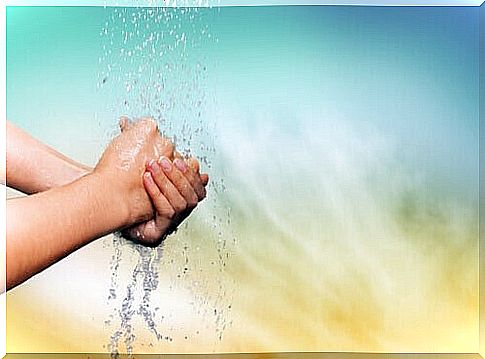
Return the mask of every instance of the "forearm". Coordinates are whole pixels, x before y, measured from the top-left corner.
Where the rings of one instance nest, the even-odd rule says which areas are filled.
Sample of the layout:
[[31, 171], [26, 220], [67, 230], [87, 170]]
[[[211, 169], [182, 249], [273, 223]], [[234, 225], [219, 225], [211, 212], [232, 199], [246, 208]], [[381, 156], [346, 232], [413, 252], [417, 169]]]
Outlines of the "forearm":
[[46, 145], [35, 139], [22, 130], [7, 121], [7, 168], [6, 177], [7, 185], [29, 194], [40, 192], [69, 183], [88, 173], [90, 168], [70, 159]]
[[15, 286], [93, 240], [129, 224], [129, 209], [113, 186], [97, 174], [93, 173], [85, 176], [70, 184], [28, 197], [14, 199], [7, 201], [7, 290]]

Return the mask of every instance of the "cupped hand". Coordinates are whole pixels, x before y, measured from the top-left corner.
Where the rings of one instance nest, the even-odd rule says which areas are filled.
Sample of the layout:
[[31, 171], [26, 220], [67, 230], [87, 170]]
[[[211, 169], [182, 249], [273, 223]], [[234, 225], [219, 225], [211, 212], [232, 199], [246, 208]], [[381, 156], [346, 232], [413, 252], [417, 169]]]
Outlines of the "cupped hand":
[[104, 152], [92, 173], [99, 176], [106, 186], [114, 187], [117, 192], [124, 200], [126, 218], [125, 222], [127, 226], [154, 218], [154, 213], [151, 201], [145, 189], [143, 176], [145, 172], [146, 163], [150, 160], [162, 156], [173, 157], [174, 146], [168, 139], [162, 137], [159, 132], [155, 121], [150, 118], [144, 118], [130, 123], [127, 118], [121, 118], [120, 125], [122, 132], [112, 140]]
[[153, 219], [125, 229], [121, 233], [126, 237], [146, 245], [158, 245], [168, 235], [173, 232], [182, 221], [190, 214], [200, 201], [204, 199], [206, 195], [205, 187], [208, 182], [208, 174], [199, 174], [199, 162], [193, 158], [183, 159], [176, 151], [173, 163], [167, 156], [160, 157], [158, 161], [151, 160], [147, 166], [147, 170], [143, 176], [144, 186], [153, 204], [155, 215]]

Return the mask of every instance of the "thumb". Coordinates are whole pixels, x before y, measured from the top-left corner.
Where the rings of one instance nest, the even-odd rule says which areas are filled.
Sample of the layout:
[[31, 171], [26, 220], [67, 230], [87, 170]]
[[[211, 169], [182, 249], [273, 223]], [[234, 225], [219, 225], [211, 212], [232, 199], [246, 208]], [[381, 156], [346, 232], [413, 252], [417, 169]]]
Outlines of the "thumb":
[[204, 187], [208, 184], [209, 178], [208, 174], [204, 173], [200, 175], [200, 178], [202, 183]]
[[125, 116], [121, 116], [119, 121], [119, 125], [121, 132], [123, 132], [130, 127], [131, 127], [131, 122], [129, 118]]

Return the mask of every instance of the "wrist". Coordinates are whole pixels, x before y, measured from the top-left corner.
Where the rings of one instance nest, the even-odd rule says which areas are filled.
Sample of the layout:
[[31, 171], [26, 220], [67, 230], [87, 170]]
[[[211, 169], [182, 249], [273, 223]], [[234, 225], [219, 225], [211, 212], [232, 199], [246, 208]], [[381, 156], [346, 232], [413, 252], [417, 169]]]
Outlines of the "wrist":
[[80, 180], [87, 183], [87, 184], [95, 193], [99, 207], [102, 210], [109, 213], [110, 230], [114, 231], [132, 224], [132, 218], [131, 207], [126, 195], [116, 179], [103, 172], [95, 170], [84, 175]]
[[125, 227], [148, 220], [153, 218], [153, 209], [149, 198], [143, 186], [141, 175], [138, 181], [128, 180], [124, 173], [119, 173], [119, 171], [111, 171], [108, 169], [95, 168], [92, 173], [86, 176], [93, 176], [100, 185], [100, 188], [106, 189], [106, 195], [117, 209], [118, 214], [122, 220], [122, 225], [119, 227]]
[[66, 162], [63, 167], [62, 170], [58, 171], [56, 175], [51, 177], [52, 183], [46, 183], [46, 187], [39, 191], [44, 191], [49, 189], [58, 187], [66, 185], [75, 181], [91, 173], [92, 169], [89, 167], [78, 163]]

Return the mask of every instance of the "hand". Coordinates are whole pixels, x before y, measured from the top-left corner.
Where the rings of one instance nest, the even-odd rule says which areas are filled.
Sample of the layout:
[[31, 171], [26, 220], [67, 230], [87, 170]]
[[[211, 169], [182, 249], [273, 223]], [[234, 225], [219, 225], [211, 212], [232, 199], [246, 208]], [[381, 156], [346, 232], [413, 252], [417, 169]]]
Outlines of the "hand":
[[[71, 182], [34, 195], [15, 199], [8, 201], [7, 252], [7, 287], [11, 288], [25, 280], [95, 239], [117, 230], [141, 221], [153, 218], [153, 207], [143, 185], [143, 176], [147, 160], [158, 157], [163, 154], [173, 156], [173, 145], [161, 137], [153, 120], [145, 119], [131, 124], [121, 121], [122, 133], [110, 143], [92, 173], [86, 175]], [[60, 163], [53, 159], [52, 163]]]
[[151, 159], [162, 156], [173, 157], [173, 144], [167, 139], [161, 137], [155, 121], [149, 118], [144, 118], [132, 123], [123, 117], [120, 121], [121, 134], [114, 138], [105, 151], [95, 168], [93, 174], [100, 177], [107, 187], [114, 187], [119, 196], [123, 198], [124, 208], [126, 215], [126, 226], [152, 219], [154, 215], [153, 208], [144, 187], [142, 177], [145, 171], [145, 165]]
[[179, 153], [175, 153], [176, 158], [172, 163], [167, 157], [161, 157], [158, 162], [152, 161], [147, 165], [147, 170], [143, 177], [145, 188], [152, 202], [155, 209], [155, 217], [150, 220], [123, 230], [122, 234], [126, 237], [144, 244], [145, 245], [158, 245], [168, 235], [174, 231], [177, 227], [192, 211], [201, 200], [205, 198], [206, 194], [205, 186], [208, 184], [208, 174], [199, 175], [199, 165], [196, 159], [190, 158], [184, 161]]
[[[209, 179], [208, 174], [200, 174], [200, 168], [199, 163], [194, 157], [190, 157], [185, 160], [182, 157], [178, 152], [175, 152], [174, 157], [175, 157], [174, 164], [178, 169], [185, 177], [189, 182], [196, 194], [199, 202], [203, 200], [206, 196], [206, 187]], [[186, 210], [179, 215], [174, 222], [177, 227], [192, 211], [195, 207], [195, 206], [191, 209], [189, 205]]]

